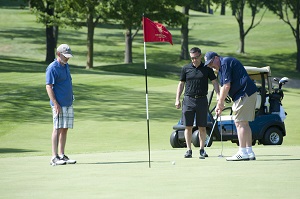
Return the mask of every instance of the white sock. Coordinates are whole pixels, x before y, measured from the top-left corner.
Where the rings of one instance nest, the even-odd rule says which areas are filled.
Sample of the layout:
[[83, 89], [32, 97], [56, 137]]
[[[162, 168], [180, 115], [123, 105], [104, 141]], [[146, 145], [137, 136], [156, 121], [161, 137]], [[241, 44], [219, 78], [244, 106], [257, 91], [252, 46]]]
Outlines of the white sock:
[[252, 146], [250, 147], [246, 147], [246, 150], [248, 154], [253, 153]]
[[60, 157], [62, 158], [64, 155], [65, 154], [61, 154]]
[[243, 154], [247, 154], [247, 152], [246, 148], [239, 148], [239, 151]]

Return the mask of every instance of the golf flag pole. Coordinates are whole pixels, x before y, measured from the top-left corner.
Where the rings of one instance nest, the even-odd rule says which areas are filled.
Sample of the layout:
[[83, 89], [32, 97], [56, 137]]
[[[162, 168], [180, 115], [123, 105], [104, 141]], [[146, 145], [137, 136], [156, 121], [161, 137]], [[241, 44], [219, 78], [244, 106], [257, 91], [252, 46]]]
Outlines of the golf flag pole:
[[154, 22], [147, 18], [143, 16], [143, 22], [144, 42], [144, 55], [145, 75], [146, 95], [146, 106], [147, 124], [148, 144], [148, 160], [149, 168], [151, 168], [150, 148], [150, 132], [149, 123], [148, 94], [147, 71], [146, 46], [146, 42], [168, 42], [172, 44], [173, 46], [172, 40], [172, 36], [170, 32], [161, 24], [156, 22]]
[[144, 41], [144, 56], [145, 72], [145, 77], [146, 93], [146, 110], [147, 126], [148, 143], [148, 162], [149, 168], [151, 168], [151, 164], [150, 151], [150, 138], [149, 121], [149, 117], [148, 100], [148, 91], [147, 74], [147, 70], [146, 53], [146, 44]]

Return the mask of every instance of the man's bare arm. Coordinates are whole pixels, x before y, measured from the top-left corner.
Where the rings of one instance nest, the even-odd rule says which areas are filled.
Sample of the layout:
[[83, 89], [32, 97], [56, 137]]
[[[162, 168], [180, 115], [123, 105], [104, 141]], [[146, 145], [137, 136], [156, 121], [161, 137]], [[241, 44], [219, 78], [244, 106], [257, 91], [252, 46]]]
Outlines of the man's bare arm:
[[60, 107], [61, 108], [56, 99], [53, 89], [52, 90], [53, 85], [51, 84], [47, 84], [46, 87], [46, 89], [48, 96], [53, 103], [56, 110], [57, 115], [60, 111]]
[[175, 105], [178, 110], [181, 106], [180, 99], [180, 97], [183, 91], [185, 84], [185, 82], [181, 81], [180, 81], [177, 88], [176, 96]]

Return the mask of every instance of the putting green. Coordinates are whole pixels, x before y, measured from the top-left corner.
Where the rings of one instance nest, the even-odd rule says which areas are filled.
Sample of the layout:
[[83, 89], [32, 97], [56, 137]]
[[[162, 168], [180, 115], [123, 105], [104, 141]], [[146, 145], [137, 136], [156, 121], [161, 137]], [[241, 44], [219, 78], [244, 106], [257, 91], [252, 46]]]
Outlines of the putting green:
[[[183, 159], [184, 149], [179, 149], [151, 151], [151, 168], [148, 167], [148, 151], [99, 153], [89, 154], [75, 154], [70, 156], [78, 161], [76, 165], [49, 166], [50, 156], [39, 156], [4, 158], [0, 158], [0, 170], [1, 174], [0, 183], [1, 187], [0, 194], [3, 198], [87, 198], [183, 198], [197, 198], [201, 197], [210, 198], [298, 198], [300, 194], [298, 187], [300, 186], [300, 174], [299, 170], [300, 162], [299, 146], [258, 146], [254, 147], [257, 157], [257, 161], [230, 162], [218, 157], [221, 152], [219, 145], [206, 149], [210, 157], [203, 160], [198, 159], [198, 149], [193, 151], [195, 156], [191, 159]], [[237, 151], [236, 147], [225, 147], [222, 154], [228, 157]], [[175, 165], [171, 164], [174, 160]]]

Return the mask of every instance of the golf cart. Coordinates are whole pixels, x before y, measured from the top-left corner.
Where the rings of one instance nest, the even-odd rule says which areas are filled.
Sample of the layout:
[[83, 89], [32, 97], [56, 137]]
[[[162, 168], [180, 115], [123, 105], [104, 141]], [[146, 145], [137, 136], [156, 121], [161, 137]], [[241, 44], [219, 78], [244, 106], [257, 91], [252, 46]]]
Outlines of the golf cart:
[[[285, 112], [281, 103], [284, 96], [281, 86], [288, 82], [288, 78], [284, 77], [281, 79], [274, 78], [272, 83], [270, 66], [260, 68], [256, 67], [245, 66], [245, 68], [250, 77], [255, 83], [257, 87], [257, 98], [255, 110], [255, 120], [249, 123], [252, 131], [253, 145], [257, 143], [265, 145], [281, 145], [283, 141], [283, 138], [286, 134], [284, 120], [287, 114]], [[216, 100], [213, 100], [214, 91], [209, 91], [208, 98], [209, 110], [207, 115], [208, 119], [207, 130], [207, 135], [205, 143], [205, 147], [210, 147], [214, 141], [230, 141], [238, 145], [237, 131], [234, 122], [234, 117], [232, 109], [232, 101], [228, 96], [225, 101], [226, 103], [225, 108], [222, 112], [222, 115], [218, 117], [214, 116], [215, 112], [214, 111], [216, 104]], [[173, 127], [173, 131], [170, 137], [170, 143], [173, 148], [181, 148], [186, 147], [184, 133], [185, 127], [180, 119], [178, 123]], [[199, 138], [199, 132], [194, 122], [192, 138], [192, 142], [195, 147], [200, 147]], [[274, 88], [272, 85], [273, 81], [278, 83], [278, 87]]]

